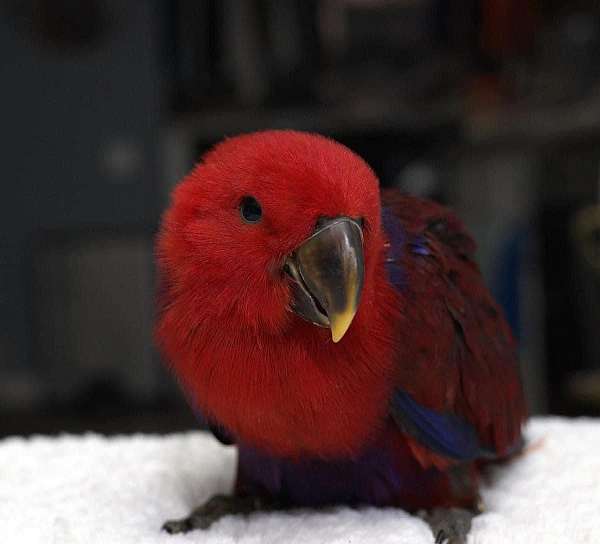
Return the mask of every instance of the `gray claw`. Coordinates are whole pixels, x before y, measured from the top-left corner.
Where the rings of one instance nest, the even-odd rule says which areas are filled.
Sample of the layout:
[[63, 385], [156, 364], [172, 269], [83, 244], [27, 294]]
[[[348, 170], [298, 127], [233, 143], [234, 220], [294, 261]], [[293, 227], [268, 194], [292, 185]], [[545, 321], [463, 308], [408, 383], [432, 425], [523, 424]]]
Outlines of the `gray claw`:
[[189, 522], [189, 518], [185, 518], [183, 519], [166, 521], [162, 526], [162, 530], [170, 534], [185, 533], [193, 529], [192, 528]]
[[457, 508], [446, 509], [438, 508], [421, 515], [424, 520], [428, 522], [435, 538], [435, 544], [466, 544], [468, 533], [470, 532], [472, 520], [477, 514], [468, 510]]

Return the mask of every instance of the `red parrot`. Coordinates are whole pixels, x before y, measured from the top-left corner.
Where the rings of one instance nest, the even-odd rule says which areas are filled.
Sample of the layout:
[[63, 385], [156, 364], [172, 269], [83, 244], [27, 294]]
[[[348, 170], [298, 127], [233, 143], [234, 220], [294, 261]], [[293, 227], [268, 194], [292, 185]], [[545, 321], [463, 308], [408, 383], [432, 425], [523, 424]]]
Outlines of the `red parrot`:
[[336, 504], [394, 506], [413, 511], [425, 510], [437, 541], [463, 542], [478, 507], [478, 475], [482, 464], [512, 456], [522, 445], [521, 430], [526, 414], [515, 343], [503, 314], [485, 286], [474, 258], [475, 244], [456, 215], [440, 205], [391, 190], [380, 194], [377, 177], [366, 163], [346, 147], [324, 136], [287, 130], [262, 132], [230, 138], [213, 148], [175, 189], [158, 238], [157, 251], [161, 284], [156, 339], [192, 405], [205, 416], [218, 439], [239, 446], [237, 482], [232, 496], [216, 496], [183, 519], [166, 522], [163, 528], [172, 533], [207, 527], [223, 515], [265, 509]]

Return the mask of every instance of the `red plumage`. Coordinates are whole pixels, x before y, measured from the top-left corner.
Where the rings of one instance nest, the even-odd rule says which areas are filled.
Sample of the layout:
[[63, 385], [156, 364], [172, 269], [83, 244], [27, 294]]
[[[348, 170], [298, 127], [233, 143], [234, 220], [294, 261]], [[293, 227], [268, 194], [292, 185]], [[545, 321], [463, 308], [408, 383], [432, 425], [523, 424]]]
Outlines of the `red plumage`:
[[[411, 363], [396, 365], [396, 385], [409, 393], [421, 404], [438, 411], [456, 413], [475, 426], [483, 443], [497, 452], [500, 457], [509, 453], [520, 438], [522, 423], [526, 416], [526, 407], [520, 378], [516, 344], [502, 312], [485, 286], [478, 267], [474, 261], [475, 244], [458, 218], [447, 209], [437, 204], [389, 191], [383, 194], [383, 201], [400, 219], [408, 239], [423, 239], [430, 253], [425, 259], [415, 260], [408, 251], [401, 262], [409, 289], [399, 295], [402, 314], [410, 326], [399, 326], [396, 332], [399, 339], [396, 349], [397, 360]], [[445, 465], [448, 461], [438, 459], [412, 441], [415, 451], [424, 462], [430, 460], [437, 465]], [[410, 300], [424, 301], [416, 304]]]
[[[352, 459], [382, 440], [397, 443], [424, 467], [433, 465], [443, 470], [456, 462], [430, 449], [390, 419], [390, 400], [396, 388], [401, 388], [427, 409], [456, 414], [474, 426], [482, 444], [505, 456], [519, 439], [525, 408], [512, 336], [502, 314], [485, 287], [473, 258], [474, 244], [456, 217], [440, 205], [391, 192], [383, 195], [384, 204], [392, 210], [405, 236], [403, 251], [395, 259], [402, 270], [406, 287], [402, 290], [391, 284], [385, 264], [391, 258], [388, 237], [382, 226], [380, 196], [376, 176], [362, 160], [340, 144], [319, 136], [289, 131], [271, 131], [228, 139], [206, 155], [175, 191], [159, 237], [158, 254], [162, 287], [156, 339], [190, 399], [208, 418], [219, 423], [240, 442], [280, 458]], [[309, 237], [319, 217], [363, 217], [365, 277], [360, 307], [345, 337], [334, 345], [327, 329], [317, 328], [290, 311], [291, 287], [282, 269], [285, 257]], [[260, 202], [265, 213], [260, 225], [249, 226], [240, 221], [239, 200], [250, 194]], [[433, 504], [453, 504], [446, 478], [430, 495]], [[419, 254], [410, 251], [414, 240], [422, 246]]]

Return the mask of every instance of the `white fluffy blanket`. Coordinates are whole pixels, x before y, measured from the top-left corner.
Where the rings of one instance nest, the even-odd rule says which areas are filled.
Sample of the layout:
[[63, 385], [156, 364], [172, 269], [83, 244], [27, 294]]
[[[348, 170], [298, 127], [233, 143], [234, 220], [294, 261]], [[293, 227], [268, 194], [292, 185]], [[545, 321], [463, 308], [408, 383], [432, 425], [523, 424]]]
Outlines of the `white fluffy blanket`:
[[[4, 439], [0, 447], [0, 541], [9, 544], [176, 544], [187, 543], [306, 544], [337, 543], [342, 544], [433, 543], [433, 538], [427, 525], [421, 520], [394, 509], [364, 509], [358, 511], [346, 508], [325, 512], [296, 511], [290, 513], [256, 514], [246, 519], [233, 517], [224, 518], [208, 531], [172, 536], [160, 532], [164, 519], [181, 516], [216, 492], [227, 492], [232, 484], [236, 450], [221, 446], [207, 434], [197, 432], [183, 435], [105, 438], [97, 435]], [[600, 420], [533, 419], [527, 428], [530, 450], [510, 465], [497, 468], [482, 493], [488, 511], [474, 520], [470, 542], [483, 544], [532, 543], [600, 543]]]

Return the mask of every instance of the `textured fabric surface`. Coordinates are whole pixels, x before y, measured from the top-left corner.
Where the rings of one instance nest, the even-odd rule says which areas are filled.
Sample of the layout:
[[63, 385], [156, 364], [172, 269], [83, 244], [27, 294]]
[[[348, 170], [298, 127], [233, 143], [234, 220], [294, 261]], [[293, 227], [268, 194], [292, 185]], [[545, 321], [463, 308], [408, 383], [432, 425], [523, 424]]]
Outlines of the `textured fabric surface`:
[[[232, 485], [235, 465], [235, 449], [221, 446], [209, 434], [191, 433], [185, 435], [106, 438], [95, 435], [4, 439], [0, 447], [0, 541], [13, 544], [113, 544], [194, 543], [211, 544], [234, 543], [297, 544], [328, 543], [351, 544], [431, 544], [433, 540], [428, 526], [419, 519], [397, 510], [339, 508], [320, 512], [296, 511], [290, 513], [256, 514], [246, 519], [232, 517], [221, 520], [208, 531], [172, 536], [159, 532], [164, 519], [181, 516], [214, 493], [228, 491]], [[600, 543], [600, 420], [533, 419], [527, 429], [528, 451], [510, 465], [495, 468], [482, 493], [487, 512], [475, 519], [469, 543]]]

